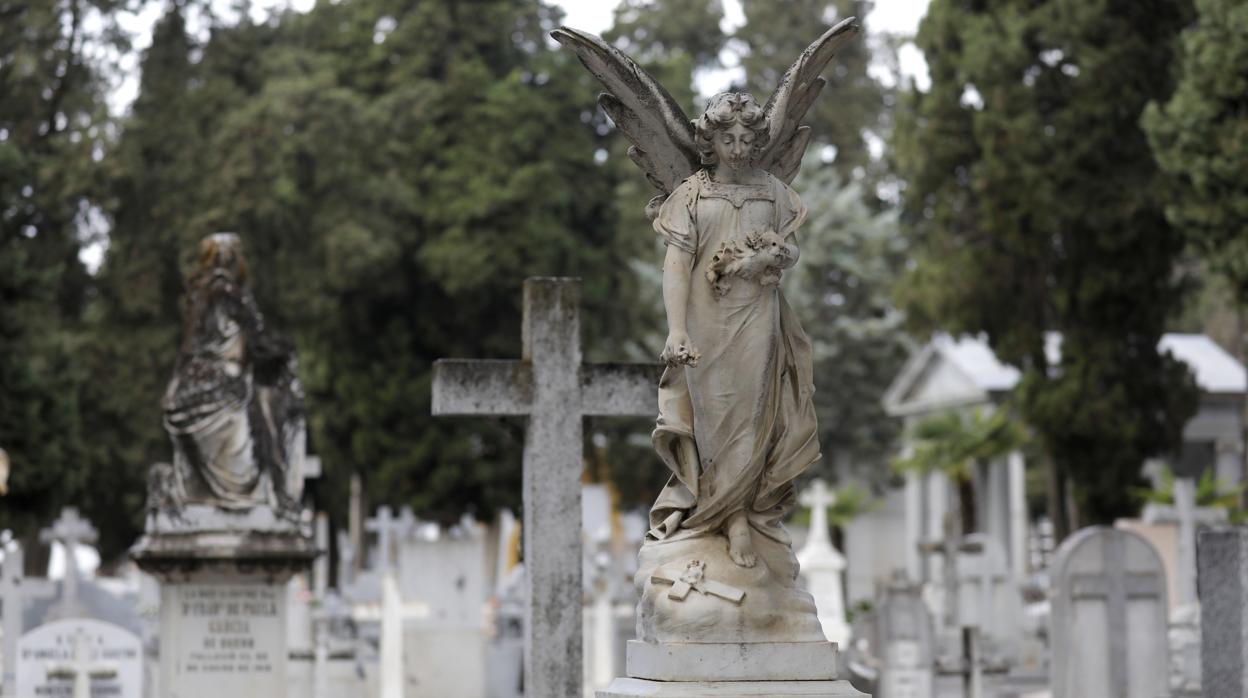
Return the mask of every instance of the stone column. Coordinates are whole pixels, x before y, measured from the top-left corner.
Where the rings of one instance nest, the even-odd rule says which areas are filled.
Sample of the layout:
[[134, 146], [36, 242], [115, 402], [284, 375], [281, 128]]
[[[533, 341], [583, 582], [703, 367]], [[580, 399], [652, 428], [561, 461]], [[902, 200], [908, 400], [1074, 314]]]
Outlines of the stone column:
[[1194, 511], [1196, 504], [1196, 480], [1190, 477], [1176, 477], [1173, 486], [1173, 494], [1178, 520], [1178, 551], [1176, 589], [1180, 608], [1196, 602], [1196, 538], [1194, 516]]
[[[908, 579], [917, 580], [923, 577], [922, 561], [918, 551], [919, 544], [924, 540], [922, 520], [923, 512], [923, 497], [922, 476], [914, 472], [906, 472], [905, 479], [904, 497], [905, 505], [905, 549], [906, 571]], [[908, 456], [908, 447], [904, 447], [902, 458]]]
[[1009, 560], [1015, 579], [1022, 582], [1028, 574], [1028, 517], [1025, 484], [1025, 463], [1023, 455], [1020, 451], [1013, 451], [1008, 456], [1008, 474], [1007, 478], [1009, 529]]
[[1248, 695], [1248, 527], [1241, 526], [1201, 530], [1198, 541], [1198, 580], [1201, 608], [1201, 647], [1202, 689], [1206, 698], [1242, 698]]

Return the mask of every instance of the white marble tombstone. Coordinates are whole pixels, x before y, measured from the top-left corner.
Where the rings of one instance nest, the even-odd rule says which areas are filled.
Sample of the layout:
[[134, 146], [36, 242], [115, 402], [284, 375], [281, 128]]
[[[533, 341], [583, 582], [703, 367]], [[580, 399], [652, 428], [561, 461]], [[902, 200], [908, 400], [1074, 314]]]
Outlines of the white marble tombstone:
[[406, 698], [484, 695], [486, 680], [485, 660], [487, 637], [485, 609], [488, 560], [484, 527], [468, 517], [453, 527], [443, 528], [431, 523], [411, 526], [397, 538], [397, 582], [403, 602], [428, 609], [426, 613], [407, 618], [403, 624], [403, 671], [408, 688]]
[[1066, 540], [1057, 552], [1052, 570], [1052, 630], [1053, 658], [1051, 681], [1054, 698], [1156, 698], [1167, 694], [1168, 664], [1165, 569], [1155, 550], [1144, 539], [1134, 533], [1103, 527], [1084, 528]]
[[48, 698], [52, 696], [136, 698], [143, 695], [143, 653], [139, 637], [121, 627], [92, 619], [68, 619], [44, 624], [23, 635], [18, 643], [16, 694], [17, 698]]
[[882, 661], [877, 698], [934, 698], [935, 639], [932, 618], [922, 598], [920, 588], [902, 583], [889, 583], [880, 590], [878, 599], [876, 640], [880, 646], [876, 650]]
[[962, 550], [958, 553], [956, 565], [959, 625], [963, 627], [975, 627], [979, 629], [981, 641], [980, 655], [989, 666], [1005, 668], [1017, 661], [1021, 644], [1023, 615], [1021, 595], [1010, 569], [1004, 549], [996, 539], [981, 533], [964, 536]]
[[850, 628], [846, 620], [842, 579], [846, 564], [844, 556], [833, 546], [828, 529], [827, 508], [836, 502], [835, 495], [823, 480], [815, 480], [800, 498], [800, 502], [811, 510], [810, 530], [805, 545], [796, 554], [800, 567], [799, 573], [816, 603], [820, 623], [826, 638], [844, 648], [850, 637]]

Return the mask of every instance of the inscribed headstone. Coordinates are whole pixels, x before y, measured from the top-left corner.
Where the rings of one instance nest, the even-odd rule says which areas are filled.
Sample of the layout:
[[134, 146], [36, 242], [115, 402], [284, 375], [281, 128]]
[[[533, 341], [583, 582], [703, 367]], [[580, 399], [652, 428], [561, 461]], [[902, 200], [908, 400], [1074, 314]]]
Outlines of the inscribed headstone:
[[956, 565], [959, 621], [960, 627], [978, 627], [982, 641], [981, 656], [990, 665], [1010, 664], [1017, 659], [1022, 631], [1022, 602], [1021, 595], [1014, 581], [1005, 552], [997, 538], [977, 532], [964, 537], [964, 550], [958, 553]]
[[1165, 570], [1157, 553], [1141, 536], [1117, 529], [1094, 527], [1080, 530], [1059, 547], [1052, 570], [1053, 588], [1052, 625], [1053, 659], [1051, 676], [1054, 698], [1154, 698], [1165, 693], [1168, 680], [1167, 605]]
[[23, 636], [18, 643], [16, 694], [18, 698], [46, 698], [63, 696], [88, 695], [94, 697], [138, 698], [143, 695], [143, 656], [139, 637], [120, 627], [105, 622], [88, 619], [69, 619], [49, 623], [36, 628]]
[[161, 649], [163, 666], [168, 667], [169, 675], [162, 677], [169, 698], [219, 698], [223, 696], [257, 696], [284, 695], [287, 653], [285, 634], [287, 604], [285, 585], [210, 583], [167, 585], [162, 586], [162, 606]]
[[900, 583], [889, 583], [880, 590], [878, 598], [876, 640], [879, 645], [876, 651], [882, 661], [877, 698], [934, 698], [935, 639], [932, 618], [918, 587]]

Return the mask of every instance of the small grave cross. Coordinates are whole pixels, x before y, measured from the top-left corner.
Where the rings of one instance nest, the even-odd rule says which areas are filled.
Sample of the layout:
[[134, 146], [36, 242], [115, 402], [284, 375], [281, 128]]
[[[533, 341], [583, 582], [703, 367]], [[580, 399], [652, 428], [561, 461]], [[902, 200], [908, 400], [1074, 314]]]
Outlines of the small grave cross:
[[40, 541], [48, 545], [54, 542], [60, 542], [65, 552], [66, 565], [64, 575], [64, 590], [61, 603], [57, 613], [58, 617], [73, 617], [79, 613], [77, 589], [79, 574], [76, 552], [79, 543], [92, 544], [98, 539], [98, 532], [89, 522], [81, 517], [76, 507], [65, 507], [51, 527], [41, 530]]
[[27, 579], [23, 578], [24, 558], [22, 548], [15, 543], [5, 554], [2, 572], [0, 576], [0, 610], [3, 614], [3, 672], [0, 694], [6, 697], [16, 695], [16, 673], [18, 641], [24, 631], [22, 614], [25, 600], [32, 598], [47, 598], [52, 596], [52, 588], [45, 580]]
[[822, 547], [832, 547], [828, 529], [827, 509], [836, 503], [836, 495], [823, 480], [817, 479], [799, 496], [799, 503], [811, 511], [810, 531], [807, 545], [816, 545]]
[[91, 698], [91, 684], [93, 680], [115, 678], [117, 674], [116, 666], [98, 661], [98, 651], [87, 655], [84, 646], [87, 642], [86, 632], [79, 627], [73, 637], [71, 655], [68, 661], [50, 665], [47, 669], [47, 678], [68, 679], [73, 687], [73, 698]]
[[367, 531], [378, 534], [377, 544], [378, 558], [375, 562], [379, 578], [384, 578], [389, 571], [393, 554], [393, 548], [392, 535], [402, 535], [411, 523], [403, 519], [394, 517], [392, 509], [388, 506], [383, 505], [378, 508], [377, 515], [373, 518], [368, 520], [365, 525]]
[[525, 693], [537, 696], [570, 696], [582, 693], [582, 544], [581, 540], [582, 420], [584, 416], [652, 416], [657, 414], [656, 388], [662, 369], [656, 364], [582, 364], [579, 321], [580, 280], [565, 278], [530, 278], [523, 283], [522, 360], [439, 360], [434, 367], [432, 412], [436, 415], [484, 415], [529, 417], [523, 459], [523, 531], [526, 573]]

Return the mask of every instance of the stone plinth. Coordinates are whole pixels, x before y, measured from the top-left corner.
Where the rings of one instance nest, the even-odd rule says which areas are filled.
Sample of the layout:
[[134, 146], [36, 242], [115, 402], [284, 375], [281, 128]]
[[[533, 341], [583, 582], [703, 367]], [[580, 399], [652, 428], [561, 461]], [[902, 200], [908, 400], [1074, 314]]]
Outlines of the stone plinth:
[[165, 698], [219, 698], [223, 696], [260, 696], [286, 698], [288, 649], [286, 633], [286, 584], [295, 573], [307, 569], [317, 553], [308, 523], [279, 518], [266, 509], [232, 512], [202, 505], [184, 508], [179, 516], [155, 515], [149, 519], [146, 534], [130, 553], [140, 567], [161, 581], [160, 664], [158, 693]]
[[833, 642], [726, 643], [651, 643], [635, 640], [629, 642], [627, 650], [627, 678], [618, 678], [605, 690], [596, 692], [597, 698], [617, 698], [647, 696], [682, 698], [730, 698], [752, 696], [804, 696], [825, 698], [863, 696], [846, 682], [837, 680], [837, 648]]
[[1240, 698], [1248, 694], [1248, 527], [1239, 526], [1202, 530], [1198, 539], [1198, 581], [1201, 606], [1202, 658], [1202, 686], [1205, 696], [1212, 698]]
[[790, 696], [808, 698], [867, 698], [866, 694], [857, 691], [846, 681], [739, 681], [717, 682], [666, 682], [627, 678], [618, 678], [607, 689], [596, 692], [596, 698], [770, 698]]
[[654, 644], [633, 640], [627, 644], [627, 674], [633, 678], [666, 681], [824, 681], [837, 679], [837, 647], [832, 642], [762, 643], [668, 643]]

